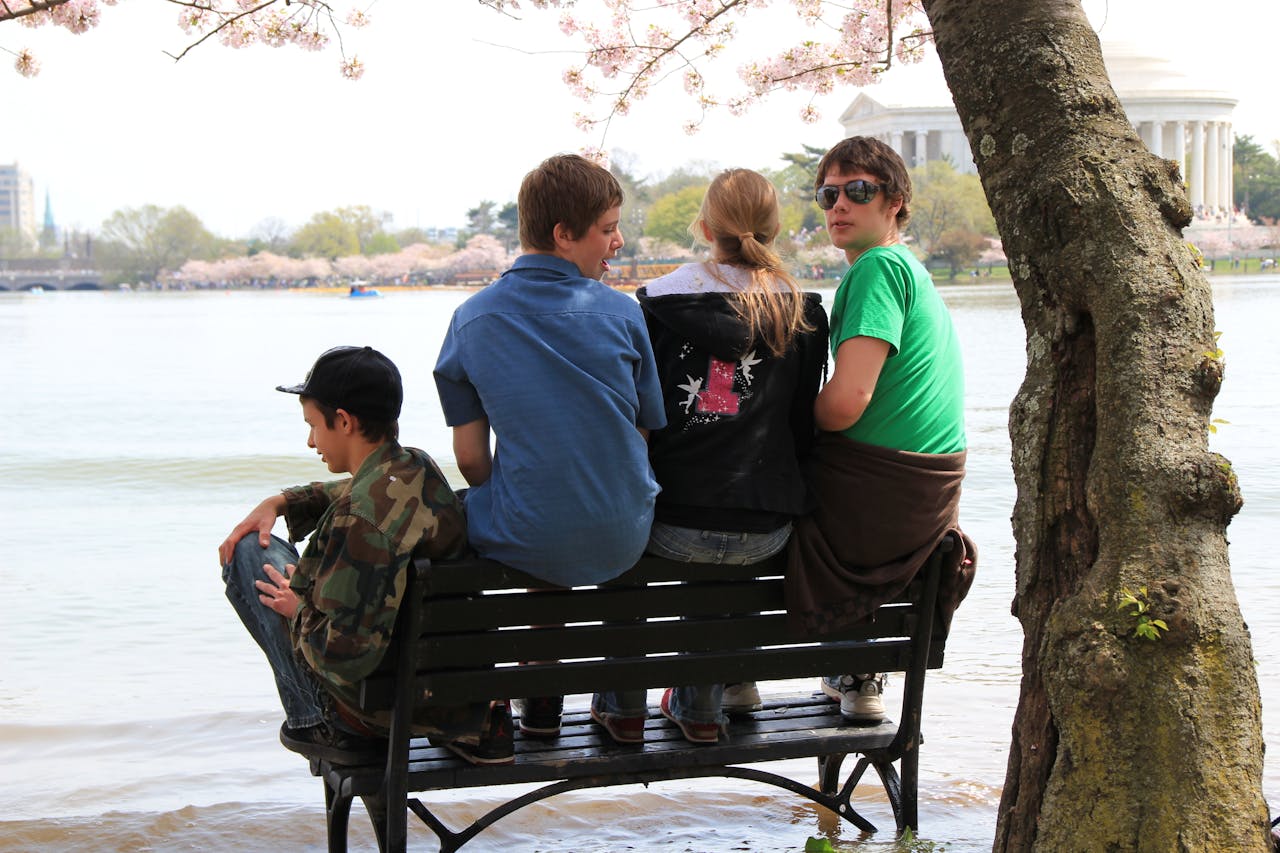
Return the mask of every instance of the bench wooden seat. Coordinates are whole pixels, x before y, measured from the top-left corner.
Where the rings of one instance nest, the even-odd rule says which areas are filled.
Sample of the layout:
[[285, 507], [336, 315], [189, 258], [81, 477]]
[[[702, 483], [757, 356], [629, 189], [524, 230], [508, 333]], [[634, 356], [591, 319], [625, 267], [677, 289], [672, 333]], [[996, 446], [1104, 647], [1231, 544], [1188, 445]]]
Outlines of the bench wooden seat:
[[[442, 852], [456, 850], [495, 821], [533, 802], [574, 789], [707, 776], [742, 778], [779, 786], [824, 805], [866, 832], [876, 828], [849, 804], [854, 788], [869, 768], [875, 768], [899, 830], [916, 827], [919, 731], [925, 670], [942, 666], [946, 627], [935, 610], [942, 551], [952, 544], [946, 539], [903, 595], [880, 608], [871, 620], [818, 640], [790, 635], [783, 610], [782, 557], [751, 566], [707, 566], [645, 557], [622, 577], [596, 587], [556, 588], [502, 565], [480, 559], [416, 564], [397, 627], [398, 641], [386, 667], [362, 684], [363, 706], [393, 710], [386, 762], [361, 766], [311, 759], [311, 771], [324, 780], [330, 851], [345, 851], [351, 802], [360, 796], [368, 809], [382, 850], [405, 851], [409, 810], [437, 834]], [[452, 703], [533, 695], [588, 694], [594, 690], [652, 688], [720, 681], [767, 681], [852, 672], [901, 672], [886, 700], [899, 693], [902, 713], [876, 726], [858, 726], [842, 719], [837, 704], [820, 694], [766, 696], [764, 710], [734, 717], [716, 745], [692, 745], [652, 707], [643, 745], [616, 745], [585, 711], [567, 712], [559, 739], [517, 737], [514, 765], [474, 766], [408, 733], [414, 702]], [[448, 828], [413, 792], [512, 784], [545, 783], [499, 806], [458, 832]], [[817, 787], [747, 764], [808, 757], [818, 758]], [[860, 757], [842, 783], [841, 766], [848, 755]]]

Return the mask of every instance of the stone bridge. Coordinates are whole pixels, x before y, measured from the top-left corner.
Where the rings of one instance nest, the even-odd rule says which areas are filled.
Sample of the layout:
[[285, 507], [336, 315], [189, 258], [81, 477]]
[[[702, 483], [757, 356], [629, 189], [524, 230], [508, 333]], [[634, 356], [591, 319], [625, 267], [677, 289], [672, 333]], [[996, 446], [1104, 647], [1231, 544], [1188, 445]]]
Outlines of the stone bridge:
[[15, 292], [39, 290], [103, 290], [103, 275], [95, 269], [21, 270], [0, 268], [0, 292]]

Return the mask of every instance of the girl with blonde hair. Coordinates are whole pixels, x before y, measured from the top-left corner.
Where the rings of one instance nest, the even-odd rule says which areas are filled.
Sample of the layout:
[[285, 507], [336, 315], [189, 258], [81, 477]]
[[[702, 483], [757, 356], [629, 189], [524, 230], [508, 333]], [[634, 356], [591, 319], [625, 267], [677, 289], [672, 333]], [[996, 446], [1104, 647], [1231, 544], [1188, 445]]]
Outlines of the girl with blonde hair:
[[[794, 518], [811, 508], [800, 466], [814, 438], [813, 406], [827, 360], [827, 319], [818, 294], [806, 294], [785, 267], [773, 245], [780, 229], [778, 195], [768, 179], [748, 169], [729, 169], [714, 178], [690, 232], [711, 248], [709, 261], [686, 264], [638, 291], [656, 358], [668, 425], [651, 433], [649, 455], [661, 490], [647, 551], [659, 556], [688, 562], [749, 564], [765, 559], [786, 546]], [[662, 710], [692, 742], [715, 742], [724, 721], [721, 703], [724, 685], [668, 689], [662, 700]], [[643, 716], [643, 694], [597, 694], [598, 711], [607, 716]], [[744, 700], [724, 703], [732, 711], [759, 707], [754, 685], [736, 685]]]

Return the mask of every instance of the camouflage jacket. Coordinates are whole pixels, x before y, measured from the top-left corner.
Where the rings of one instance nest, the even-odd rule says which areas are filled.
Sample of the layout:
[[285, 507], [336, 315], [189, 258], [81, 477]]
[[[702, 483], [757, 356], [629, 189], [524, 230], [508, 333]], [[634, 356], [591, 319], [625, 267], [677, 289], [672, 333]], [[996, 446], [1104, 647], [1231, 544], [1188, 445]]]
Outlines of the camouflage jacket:
[[[404, 593], [409, 563], [414, 557], [451, 558], [464, 554], [467, 528], [461, 505], [434, 461], [423, 451], [388, 442], [374, 450], [351, 479], [296, 487], [284, 490], [287, 506], [284, 516], [292, 542], [312, 534], [290, 583], [301, 602], [291, 628], [296, 653], [336, 699], [354, 714], [356, 705], [355, 684], [375, 670], [385, 654]], [[385, 721], [356, 716], [379, 727]]]

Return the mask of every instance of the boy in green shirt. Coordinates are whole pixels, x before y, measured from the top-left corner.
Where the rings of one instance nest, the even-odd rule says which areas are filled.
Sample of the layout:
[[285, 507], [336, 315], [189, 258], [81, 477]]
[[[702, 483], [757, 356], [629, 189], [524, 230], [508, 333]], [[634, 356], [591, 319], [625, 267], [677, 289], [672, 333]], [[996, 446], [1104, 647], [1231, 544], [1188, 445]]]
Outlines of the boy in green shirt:
[[[862, 619], [906, 586], [942, 536], [955, 527], [964, 468], [963, 373], [959, 344], [948, 313], [926, 270], [901, 240], [910, 216], [911, 182], [902, 158], [886, 144], [864, 136], [838, 142], [819, 162], [814, 199], [825, 212], [829, 237], [851, 263], [836, 293], [829, 319], [834, 372], [815, 400], [815, 421], [821, 432], [807, 473], [819, 509], [798, 523], [791, 543], [787, 590], [791, 616], [802, 628], [819, 634]], [[882, 679], [872, 674], [823, 678], [823, 691], [840, 702], [845, 717], [873, 724], [883, 719]]]

